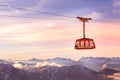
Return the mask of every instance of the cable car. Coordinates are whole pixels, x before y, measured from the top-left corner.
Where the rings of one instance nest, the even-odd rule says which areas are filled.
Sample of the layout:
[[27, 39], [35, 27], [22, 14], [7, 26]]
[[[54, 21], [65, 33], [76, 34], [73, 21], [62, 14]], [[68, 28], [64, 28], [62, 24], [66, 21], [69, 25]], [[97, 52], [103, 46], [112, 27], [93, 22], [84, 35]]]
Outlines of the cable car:
[[75, 49], [94, 49], [95, 48], [95, 44], [93, 39], [87, 38], [80, 38], [82, 39], [77, 39], [75, 43]]
[[77, 39], [75, 43], [75, 47], [73, 47], [77, 50], [88, 49], [92, 49], [96, 48], [95, 44], [93, 39], [87, 38], [85, 36], [85, 22], [88, 22], [88, 20], [92, 20], [93, 19], [89, 18], [78, 17], [76, 18], [83, 22], [83, 38]]

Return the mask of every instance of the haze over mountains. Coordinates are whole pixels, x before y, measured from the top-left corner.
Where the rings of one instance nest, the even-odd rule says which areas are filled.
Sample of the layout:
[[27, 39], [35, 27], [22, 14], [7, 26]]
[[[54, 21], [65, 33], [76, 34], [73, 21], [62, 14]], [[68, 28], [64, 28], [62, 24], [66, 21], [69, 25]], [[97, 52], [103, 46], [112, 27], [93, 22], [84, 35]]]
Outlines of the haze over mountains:
[[86, 57], [82, 58], [78, 61], [76, 61], [69, 59], [65, 58], [61, 58], [57, 57], [58, 58], [48, 59], [45, 60], [33, 58], [28, 60], [15, 60], [17, 61], [11, 60], [0, 60], [0, 80], [120, 80], [119, 72], [120, 72], [119, 66], [120, 64], [120, 58], [109, 58], [91, 57]]

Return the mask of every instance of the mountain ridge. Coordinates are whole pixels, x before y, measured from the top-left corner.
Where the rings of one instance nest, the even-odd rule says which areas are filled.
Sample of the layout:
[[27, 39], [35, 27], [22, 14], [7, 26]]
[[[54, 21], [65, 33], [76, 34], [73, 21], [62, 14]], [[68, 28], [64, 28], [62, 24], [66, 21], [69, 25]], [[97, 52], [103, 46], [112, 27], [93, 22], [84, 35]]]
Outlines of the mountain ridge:
[[105, 79], [103, 76], [96, 72], [88, 69], [81, 65], [76, 65], [68, 66], [58, 67], [48, 66], [48, 68], [43, 68], [45, 69], [41, 68], [39, 69], [34, 71], [30, 71], [14, 68], [12, 65], [8, 64], [0, 64], [0, 80], [67, 80], [65, 79], [70, 80], [77, 80], [75, 79], [80, 80], [108, 80], [110, 79]]

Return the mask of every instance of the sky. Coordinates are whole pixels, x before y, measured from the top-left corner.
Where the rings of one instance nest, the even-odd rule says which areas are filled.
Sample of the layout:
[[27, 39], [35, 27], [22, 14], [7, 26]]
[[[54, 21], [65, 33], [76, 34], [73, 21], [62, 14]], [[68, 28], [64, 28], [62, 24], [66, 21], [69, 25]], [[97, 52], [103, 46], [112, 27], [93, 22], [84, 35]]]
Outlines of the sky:
[[[96, 57], [120, 57], [120, 4], [120, 0], [0, 0], [0, 15], [1, 19], [0, 20], [0, 58], [3, 59], [24, 59], [37, 58], [44, 59], [58, 57], [70, 58], [76, 60], [80, 59], [82, 57], [87, 57], [91, 56]], [[82, 23], [78, 20], [76, 18], [77, 16], [84, 17], [91, 17], [93, 21], [89, 21], [86, 25], [86, 37], [94, 39], [96, 45], [96, 49], [88, 50], [76, 50], [75, 51], [74, 46], [76, 39], [81, 38], [82, 38]], [[42, 12], [52, 13], [55, 14], [60, 14], [58, 15], [47, 14], [43, 13], [39, 13], [39, 11]], [[28, 10], [18, 9], [19, 8], [24, 8]], [[3, 6], [1, 6], [2, 5], [7, 5], [7, 7]], [[60, 15], [64, 15], [65, 16], [60, 16]]]

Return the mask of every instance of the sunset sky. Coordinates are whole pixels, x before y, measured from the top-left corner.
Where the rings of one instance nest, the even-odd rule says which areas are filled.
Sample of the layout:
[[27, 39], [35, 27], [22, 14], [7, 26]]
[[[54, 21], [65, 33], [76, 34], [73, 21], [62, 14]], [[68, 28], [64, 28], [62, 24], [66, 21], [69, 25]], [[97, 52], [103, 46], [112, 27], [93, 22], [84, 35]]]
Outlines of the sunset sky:
[[[49, 58], [60, 57], [70, 58], [76, 60], [81, 59], [79, 58], [88, 56], [107, 57], [120, 57], [120, 0], [0, 0], [0, 52], [0, 58], [3, 59], [29, 59], [34, 57], [37, 58], [45, 59]], [[89, 38], [93, 38], [96, 44], [96, 49], [90, 50], [75, 50], [74, 48], [75, 40], [79, 38], [82, 38], [82, 23], [77, 20], [76, 18], [77, 16], [84, 17], [91, 17], [92, 19], [93, 20], [88, 23], [86, 23], [86, 36]], [[34, 10], [44, 12], [63, 15], [68, 16], [68, 17], [61, 16], [49, 14], [35, 12]], [[19, 9], [15, 9], [16, 7], [29, 9], [27, 10]], [[8, 7], [2, 6], [1, 5], [8, 5]]]

